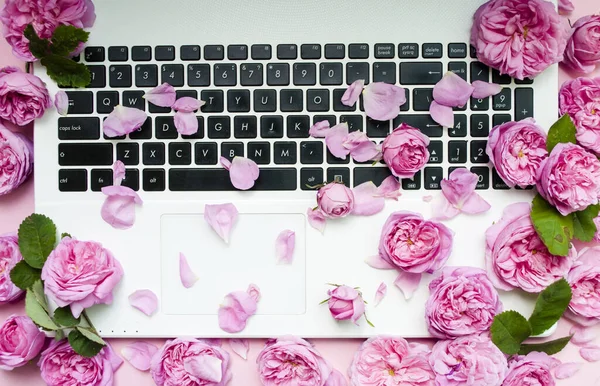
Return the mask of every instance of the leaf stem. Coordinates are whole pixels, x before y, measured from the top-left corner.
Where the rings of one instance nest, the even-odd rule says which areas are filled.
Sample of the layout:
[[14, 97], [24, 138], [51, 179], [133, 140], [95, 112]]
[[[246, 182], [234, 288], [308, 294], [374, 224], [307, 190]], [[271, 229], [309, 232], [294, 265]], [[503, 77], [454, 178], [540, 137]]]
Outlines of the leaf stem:
[[83, 318], [85, 319], [91, 331], [95, 333], [96, 334], [98, 334], [97, 331], [91, 321], [85, 309], [82, 313]]

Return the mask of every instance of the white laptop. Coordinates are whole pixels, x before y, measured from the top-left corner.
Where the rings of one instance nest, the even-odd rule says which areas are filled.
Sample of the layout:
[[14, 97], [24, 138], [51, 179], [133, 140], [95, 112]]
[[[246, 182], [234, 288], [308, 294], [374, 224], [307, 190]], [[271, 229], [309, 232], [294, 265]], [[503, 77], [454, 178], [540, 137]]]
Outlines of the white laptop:
[[[65, 118], [50, 110], [35, 126], [35, 210], [56, 220], [59, 230], [82, 240], [97, 240], [114, 253], [126, 272], [111, 305], [96, 306], [89, 313], [100, 333], [107, 337], [229, 337], [218, 325], [217, 310], [225, 295], [254, 283], [263, 291], [257, 313], [238, 336], [265, 337], [293, 334], [305, 337], [368, 337], [380, 334], [394, 334], [409, 337], [428, 337], [424, 317], [429, 275], [409, 302], [393, 284], [397, 272], [374, 270], [363, 261], [377, 252], [380, 230], [390, 212], [408, 210], [430, 217], [432, 208], [421, 197], [440, 194], [439, 183], [455, 167], [466, 167], [480, 175], [479, 192], [493, 207], [488, 213], [476, 216], [462, 215], [446, 223], [456, 233], [449, 265], [484, 266], [485, 230], [500, 217], [506, 204], [532, 200], [532, 191], [507, 189], [493, 172], [484, 151], [489, 130], [498, 123], [532, 116], [547, 129], [557, 118], [557, 67], [550, 68], [533, 81], [517, 82], [493, 72], [470, 56], [469, 41], [472, 15], [483, 0], [458, 1], [420, 0], [249, 1], [161, 0], [102, 0], [96, 2], [97, 20], [81, 60], [90, 66], [94, 78], [88, 89], [69, 90], [70, 114]], [[352, 187], [369, 180], [379, 184], [388, 174], [386, 166], [343, 162], [328, 155], [322, 140], [307, 137], [310, 124], [323, 119], [348, 122], [353, 130], [363, 130], [378, 143], [401, 121], [419, 128], [431, 138], [430, 162], [414, 181], [402, 181], [402, 197], [397, 201], [387, 200], [384, 212], [371, 217], [352, 217], [328, 222], [324, 236], [307, 224], [306, 209], [315, 206], [315, 192], [306, 187], [325, 181], [340, 180]], [[454, 70], [470, 81], [478, 79], [500, 83], [507, 89], [488, 100], [474, 100], [463, 110], [456, 112], [456, 127], [447, 131], [431, 120], [428, 113], [431, 89], [447, 70]], [[343, 109], [338, 100], [349, 83], [358, 78], [395, 83], [408, 89], [409, 100], [394, 123], [368, 121], [362, 111]], [[99, 190], [112, 182], [111, 165], [120, 158], [128, 169], [124, 184], [138, 191], [144, 203], [131, 230], [116, 230], [103, 221], [99, 213], [105, 197]], [[175, 130], [171, 111], [149, 106], [140, 96], [163, 82], [172, 83], [181, 94], [195, 96], [209, 102], [198, 115], [203, 123], [197, 136], [183, 139]], [[360, 287], [368, 303], [367, 315], [376, 327], [335, 321], [321, 301], [327, 298], [328, 282]], [[147, 109], [150, 119], [142, 129], [122, 139], [104, 139], [100, 123], [116, 104]], [[217, 158], [234, 154], [255, 159], [262, 170], [254, 190], [244, 192], [234, 191]], [[205, 204], [233, 202], [241, 214], [227, 246], [202, 218]], [[293, 265], [276, 264], [275, 239], [284, 228], [296, 231], [296, 247]], [[159, 310], [150, 318], [128, 305], [128, 295], [139, 289], [151, 289], [159, 297]], [[534, 298], [517, 292], [500, 294], [505, 308], [528, 314], [533, 307]], [[200, 280], [189, 290], [180, 283], [178, 255], [183, 252]], [[388, 285], [388, 294], [378, 307], [373, 307], [374, 294], [382, 281]], [[82, 127], [78, 130], [60, 131], [60, 127]], [[41, 67], [35, 70], [50, 84]]]

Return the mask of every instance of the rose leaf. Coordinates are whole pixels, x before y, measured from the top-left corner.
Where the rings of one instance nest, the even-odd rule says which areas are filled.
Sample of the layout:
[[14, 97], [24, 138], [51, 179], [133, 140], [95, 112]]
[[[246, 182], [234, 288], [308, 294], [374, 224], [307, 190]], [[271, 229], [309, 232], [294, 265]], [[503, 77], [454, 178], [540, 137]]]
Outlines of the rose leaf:
[[510, 310], [496, 315], [490, 329], [492, 341], [500, 350], [506, 354], [511, 355], [518, 353], [521, 346], [521, 343], [531, 335], [531, 327], [525, 317], [515, 311]]
[[538, 344], [523, 344], [520, 349], [518, 353], [520, 355], [526, 355], [532, 352], [544, 352], [549, 355], [553, 355], [561, 351], [569, 342], [572, 336], [569, 336]]
[[10, 272], [10, 278], [13, 284], [19, 288], [25, 290], [31, 287], [35, 282], [41, 278], [41, 270], [31, 267], [26, 261], [22, 260], [15, 265]]
[[35, 324], [47, 330], [58, 330], [59, 328], [53, 321], [43, 307], [38, 301], [35, 295], [32, 290], [27, 290], [26, 294], [25, 303], [25, 308], [27, 314]]
[[529, 320], [533, 335], [537, 335], [541, 334], [553, 326], [561, 317], [567, 308], [571, 300], [572, 294], [571, 288], [568, 282], [563, 278], [552, 284], [542, 291], [539, 295], [533, 312]]
[[51, 39], [52, 43], [50, 50], [54, 55], [67, 56], [77, 49], [79, 44], [87, 42], [89, 36], [89, 32], [71, 25], [59, 25], [54, 31]]
[[588, 242], [592, 241], [597, 231], [597, 228], [594, 220], [598, 215], [600, 211], [600, 204], [595, 205], [589, 205], [586, 209], [582, 211], [574, 212], [573, 216], [574, 222], [574, 237], [579, 240], [584, 242]]
[[68, 338], [69, 343], [75, 352], [85, 357], [93, 357], [99, 353], [104, 346], [89, 339], [81, 333], [79, 329], [75, 329], [69, 333]]
[[56, 240], [56, 225], [46, 216], [34, 213], [23, 221], [20, 226], [18, 232], [18, 236], [19, 248], [23, 258], [31, 267], [41, 269], [47, 258], [54, 248]]
[[549, 130], [546, 144], [547, 146], [547, 150], [550, 154], [555, 146], [559, 143], [576, 143], [576, 128], [571, 119], [568, 113], [562, 116], [558, 121], [553, 124]]
[[81, 322], [80, 318], [75, 318], [72, 313], [69, 305], [65, 307], [57, 308], [54, 312], [54, 320], [62, 326], [67, 327], [72, 327], [76, 326]]
[[551, 205], [538, 194], [533, 200], [531, 215], [532, 222], [537, 233], [548, 249], [550, 253], [559, 256], [567, 256], [571, 245], [571, 241], [574, 230], [574, 222], [573, 215], [563, 216]]

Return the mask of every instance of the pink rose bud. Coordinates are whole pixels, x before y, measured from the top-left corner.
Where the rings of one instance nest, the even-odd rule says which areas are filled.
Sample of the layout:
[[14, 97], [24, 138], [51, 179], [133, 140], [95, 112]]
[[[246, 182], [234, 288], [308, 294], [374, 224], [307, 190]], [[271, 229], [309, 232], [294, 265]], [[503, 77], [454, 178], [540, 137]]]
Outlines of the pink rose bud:
[[15, 368], [23, 366], [38, 355], [44, 346], [46, 335], [26, 316], [10, 316], [0, 327], [0, 369], [5, 370], [12, 370]]
[[581, 77], [565, 82], [562, 86], [559, 95], [559, 106], [561, 114], [569, 114], [577, 129], [576, 137], [579, 145], [600, 155], [600, 77], [592, 78], [587, 78]]
[[20, 298], [24, 291], [14, 285], [10, 278], [10, 272], [18, 262], [22, 260], [22, 256], [19, 249], [17, 234], [5, 234], [0, 236], [0, 304], [5, 304], [16, 300]]
[[337, 320], [350, 320], [356, 324], [358, 320], [365, 312], [365, 304], [359, 291], [351, 287], [345, 285], [341, 285], [329, 290], [328, 293], [330, 297], [328, 301], [328, 306], [332, 316]]
[[353, 211], [354, 207], [354, 196], [352, 190], [340, 183], [328, 183], [317, 191], [317, 204], [319, 209], [326, 217], [333, 218], [345, 217]]
[[583, 73], [590, 73], [594, 71], [596, 67], [600, 62], [600, 15], [589, 15], [583, 17], [576, 21], [572, 28], [572, 32], [567, 44], [565, 51], [565, 55], [563, 63], [569, 68], [575, 71]]
[[547, 354], [542, 352], [532, 352], [524, 356], [517, 356], [509, 362], [508, 374], [501, 386], [519, 386], [526, 385], [530, 380], [535, 379], [535, 385], [540, 386], [555, 386], [555, 382], [552, 374], [552, 370], [562, 363], [558, 359], [551, 357]]
[[31, 141], [23, 135], [19, 133], [14, 133], [7, 129], [0, 122], [0, 196], [7, 194], [18, 188], [31, 174], [33, 170], [33, 145]]
[[596, 246], [591, 248], [584, 248], [579, 254], [579, 256], [569, 273], [567, 279], [572, 289], [572, 298], [567, 311], [565, 315], [577, 323], [584, 326], [591, 326], [600, 323], [600, 247]]
[[425, 166], [429, 159], [429, 153], [427, 147], [429, 144], [429, 138], [422, 134], [420, 130], [403, 123], [387, 136], [382, 145], [383, 159], [394, 176], [405, 179], [411, 178], [420, 170]]
[[53, 104], [45, 84], [41, 79], [34, 75], [26, 73], [20, 70], [14, 72], [12, 69], [8, 72], [0, 70], [0, 118], [7, 120], [19, 126], [24, 126], [43, 115], [46, 109]]

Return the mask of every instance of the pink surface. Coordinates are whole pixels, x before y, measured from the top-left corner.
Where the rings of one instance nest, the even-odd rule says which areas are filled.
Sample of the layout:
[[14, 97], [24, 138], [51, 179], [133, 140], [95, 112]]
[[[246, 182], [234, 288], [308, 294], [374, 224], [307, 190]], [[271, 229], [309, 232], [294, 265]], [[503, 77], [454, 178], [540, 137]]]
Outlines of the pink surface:
[[[34, 205], [33, 181], [31, 179], [18, 190], [7, 196], [0, 197], [0, 234], [7, 232], [15, 232], [20, 222], [33, 211]], [[232, 354], [233, 362], [233, 378], [229, 385], [236, 386], [259, 386], [260, 382], [257, 374], [255, 360], [264, 343], [262, 340], [252, 340], [248, 360], [244, 361], [230, 350], [226, 342], [223, 346]], [[314, 340], [317, 348], [327, 360], [331, 362], [336, 368], [345, 373], [352, 359], [354, 353], [361, 343], [361, 340], [331, 340]], [[10, 372], [0, 371], [0, 386], [28, 385], [29, 386], [44, 385], [36, 365], [32, 363], [26, 366]], [[600, 372], [597, 364], [584, 363], [580, 371], [570, 379], [557, 381], [558, 386], [600, 386]], [[123, 386], [127, 385], [146, 386], [154, 385], [150, 375], [137, 370], [125, 362], [117, 372], [115, 386]], [[596, 0], [572, 0], [576, 7], [575, 12], [570, 19], [574, 21], [585, 14], [597, 13], [600, 9]], [[4, 39], [0, 39], [0, 66], [11, 65], [24, 65], [13, 57], [9, 48]], [[564, 362], [585, 362], [578, 354], [579, 347], [570, 345], [556, 356]], [[10, 314], [24, 314], [23, 302], [13, 305], [0, 307], [0, 320], [5, 320]], [[559, 337], [568, 334], [571, 324], [563, 319], [555, 336]], [[121, 348], [131, 342], [127, 340], [109, 340], [116, 351], [120, 352]], [[595, 343], [600, 345], [600, 325], [594, 331], [598, 337]], [[569, 79], [570, 75], [561, 71], [561, 81]], [[32, 132], [31, 128], [20, 129], [31, 137]], [[150, 341], [158, 346], [164, 341], [158, 340]], [[4, 0], [0, 0], [0, 5], [4, 5]], [[595, 74], [600, 77], [600, 70]]]

